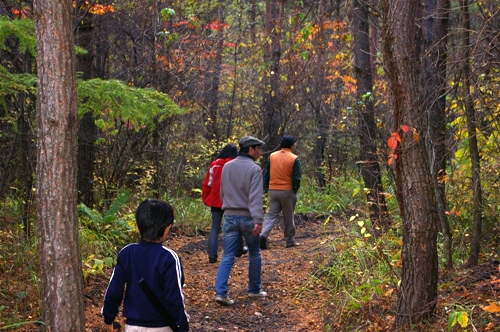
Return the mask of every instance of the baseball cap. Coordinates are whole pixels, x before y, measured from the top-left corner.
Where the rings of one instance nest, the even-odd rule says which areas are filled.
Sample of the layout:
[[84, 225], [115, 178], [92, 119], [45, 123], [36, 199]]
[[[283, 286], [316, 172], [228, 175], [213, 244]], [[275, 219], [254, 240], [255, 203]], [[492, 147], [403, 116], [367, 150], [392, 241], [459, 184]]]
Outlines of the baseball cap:
[[244, 148], [252, 146], [259, 146], [264, 145], [264, 142], [254, 137], [250, 136], [244, 136], [239, 142], [239, 144], [240, 148]]

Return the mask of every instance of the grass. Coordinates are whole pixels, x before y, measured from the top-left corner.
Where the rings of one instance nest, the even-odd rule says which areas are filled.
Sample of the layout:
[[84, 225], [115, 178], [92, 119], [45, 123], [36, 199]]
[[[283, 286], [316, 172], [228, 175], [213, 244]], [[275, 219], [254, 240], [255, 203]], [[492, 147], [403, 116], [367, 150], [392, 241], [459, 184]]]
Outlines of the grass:
[[[369, 236], [369, 221], [366, 215], [365, 196], [361, 180], [354, 178], [335, 181], [325, 188], [318, 188], [313, 181], [304, 180], [300, 192], [295, 213], [326, 216], [325, 223], [335, 222], [335, 235], [328, 235], [324, 242], [329, 251], [328, 257], [318, 258], [316, 271], [298, 296], [304, 296], [318, 288], [327, 289], [331, 298], [325, 297], [325, 330], [334, 330], [339, 324], [347, 329], [362, 325], [363, 315], [370, 311], [384, 318], [387, 314], [387, 308], [380, 304], [386, 302], [398, 285], [401, 268], [401, 245], [400, 222], [396, 211], [397, 205], [393, 196], [389, 196], [388, 206], [393, 210], [394, 223], [392, 229], [377, 239]], [[36, 318], [39, 313], [40, 289], [38, 274], [38, 245], [36, 235], [29, 240], [25, 238], [16, 201], [12, 200], [3, 205], [0, 222], [0, 272], [4, 281], [0, 285], [0, 330], [21, 325]], [[104, 267], [113, 265], [118, 250], [127, 243], [137, 240], [138, 234], [135, 228], [134, 213], [138, 198], [119, 196], [106, 212], [100, 212], [80, 207], [80, 237], [84, 276], [101, 273]], [[175, 209], [175, 231], [187, 235], [204, 235], [210, 228], [211, 220], [210, 209], [203, 204], [198, 193], [193, 192], [188, 196], [163, 196]], [[462, 323], [466, 312], [469, 319], [484, 319], [475, 301], [452, 298], [447, 301], [447, 311], [441, 312], [455, 329]], [[462, 225], [455, 230], [453, 252], [455, 263], [459, 264], [466, 259], [467, 237]], [[441, 289], [459, 289], [459, 284], [449, 281], [440, 285]], [[451, 219], [452, 224], [463, 221]], [[442, 237], [438, 237], [438, 243], [442, 245]], [[498, 259], [498, 255], [485, 254]]]

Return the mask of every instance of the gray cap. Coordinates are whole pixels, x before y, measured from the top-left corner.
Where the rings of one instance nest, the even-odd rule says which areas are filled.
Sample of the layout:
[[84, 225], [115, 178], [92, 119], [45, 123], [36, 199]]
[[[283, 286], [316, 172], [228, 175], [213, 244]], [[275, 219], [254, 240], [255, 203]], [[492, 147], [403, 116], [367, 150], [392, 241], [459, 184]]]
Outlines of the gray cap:
[[250, 136], [244, 136], [239, 142], [239, 144], [240, 148], [244, 148], [252, 146], [259, 146], [264, 145], [264, 142], [254, 137]]

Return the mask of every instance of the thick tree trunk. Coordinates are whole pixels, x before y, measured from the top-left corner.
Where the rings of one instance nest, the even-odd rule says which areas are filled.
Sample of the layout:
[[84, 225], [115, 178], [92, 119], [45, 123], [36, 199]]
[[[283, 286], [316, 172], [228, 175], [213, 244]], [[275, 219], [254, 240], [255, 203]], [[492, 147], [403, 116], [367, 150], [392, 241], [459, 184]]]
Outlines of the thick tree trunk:
[[[436, 197], [424, 142], [419, 135], [428, 128], [424, 105], [421, 99], [420, 86], [422, 71], [420, 60], [421, 56], [422, 35], [421, 26], [418, 22], [422, 17], [422, 3], [417, 0], [385, 0], [383, 4], [384, 25], [383, 32], [384, 53], [393, 102], [395, 126], [402, 140], [396, 152], [398, 156], [395, 165], [398, 201], [403, 222], [402, 275], [396, 312], [395, 328], [400, 329], [430, 318], [434, 311], [437, 299], [438, 266], [437, 243], [437, 227], [438, 221]], [[400, 131], [401, 126], [408, 126], [409, 132]]]
[[368, 189], [367, 198], [372, 226], [372, 233], [376, 236], [389, 228], [390, 224], [382, 183], [380, 167], [376, 153], [376, 129], [373, 98], [373, 82], [370, 55], [369, 23], [368, 16], [368, 9], [364, 3], [359, 0], [353, 0], [353, 9], [352, 14], [351, 27], [354, 39], [354, 70], [357, 83], [358, 115], [358, 133], [360, 141], [360, 162], [361, 172], [365, 186]]
[[45, 331], [85, 331], [85, 322], [83, 300], [83, 283], [81, 257], [79, 245], [77, 209], [76, 174], [76, 145], [78, 120], [77, 116], [76, 73], [71, 1], [59, 0], [35, 0], [34, 5], [34, 12], [37, 42], [38, 95], [37, 104], [38, 145], [37, 156], [37, 213], [39, 221], [40, 249], [40, 276], [42, 288], [42, 317]]

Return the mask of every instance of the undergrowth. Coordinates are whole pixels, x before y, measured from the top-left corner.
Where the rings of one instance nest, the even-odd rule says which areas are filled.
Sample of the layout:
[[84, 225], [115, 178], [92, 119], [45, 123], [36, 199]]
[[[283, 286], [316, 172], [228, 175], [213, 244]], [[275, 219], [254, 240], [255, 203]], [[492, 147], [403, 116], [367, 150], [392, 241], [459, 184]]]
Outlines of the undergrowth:
[[[349, 178], [342, 181], [334, 181], [324, 188], [320, 188], [311, 180], [305, 179], [299, 192], [295, 213], [322, 217], [324, 224], [335, 223], [335, 234], [327, 235], [323, 244], [328, 247], [328, 255], [318, 260], [316, 270], [299, 296], [306, 296], [308, 292], [323, 289], [327, 291], [325, 298], [325, 331], [334, 331], [336, 326], [342, 326], [347, 330], [362, 327], [362, 312], [367, 310], [380, 311], [386, 309], [380, 304], [394, 292], [399, 282], [401, 267], [401, 226], [397, 211], [397, 203], [390, 190], [387, 194], [388, 204], [393, 221], [391, 229], [377, 239], [369, 233], [371, 226], [366, 211], [365, 193], [361, 179]], [[26, 323], [39, 315], [39, 300], [26, 302], [26, 298], [40, 299], [37, 235], [26, 240], [20, 216], [20, 210], [15, 199], [6, 200], [0, 216], [0, 272], [4, 277], [0, 286], [0, 330]], [[113, 266], [117, 253], [125, 244], [139, 240], [133, 212], [143, 197], [134, 196], [128, 191], [123, 191], [106, 211], [97, 211], [79, 204], [80, 240], [84, 277], [102, 273], [104, 268]], [[206, 235], [210, 229], [211, 222], [210, 209], [202, 203], [199, 192], [194, 191], [187, 195], [165, 195], [161, 198], [167, 200], [174, 207], [175, 221], [173, 232], [191, 236]], [[462, 227], [462, 218], [456, 216], [449, 219], [452, 225], [454, 246], [453, 250], [454, 260], [459, 264], [464, 260], [467, 246], [467, 230]], [[466, 312], [472, 314], [474, 304], [463, 304], [458, 301], [447, 305], [453, 309], [446, 313], [452, 321]], [[493, 250], [490, 259], [498, 259], [498, 253]], [[442, 237], [438, 237], [438, 244], [442, 247]], [[446, 287], [455, 287], [451, 282]], [[34, 221], [32, 229], [37, 230]]]

